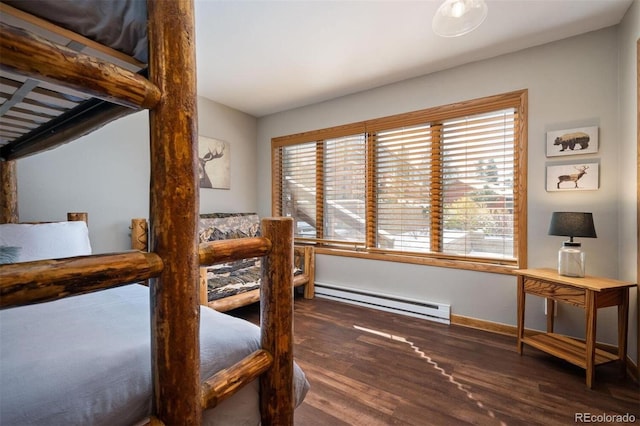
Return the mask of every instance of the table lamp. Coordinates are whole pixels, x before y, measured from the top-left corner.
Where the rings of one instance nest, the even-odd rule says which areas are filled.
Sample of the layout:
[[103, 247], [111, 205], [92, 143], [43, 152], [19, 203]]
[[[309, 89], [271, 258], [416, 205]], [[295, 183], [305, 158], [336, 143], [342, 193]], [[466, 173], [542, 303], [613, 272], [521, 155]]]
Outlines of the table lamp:
[[566, 236], [570, 237], [570, 240], [564, 242], [558, 253], [558, 274], [573, 277], [585, 277], [585, 254], [581, 249], [581, 243], [572, 241], [574, 237], [582, 237], [597, 238], [593, 220], [592, 213], [576, 212], [553, 212], [548, 233], [549, 235]]

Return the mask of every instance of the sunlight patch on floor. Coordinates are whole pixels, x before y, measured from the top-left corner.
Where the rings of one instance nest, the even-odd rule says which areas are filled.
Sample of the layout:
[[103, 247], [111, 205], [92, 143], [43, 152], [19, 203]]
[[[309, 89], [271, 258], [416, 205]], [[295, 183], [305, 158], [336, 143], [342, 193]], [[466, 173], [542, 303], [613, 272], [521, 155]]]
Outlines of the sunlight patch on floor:
[[[485, 411], [488, 415], [490, 417], [497, 420], [494, 412], [490, 409], [485, 407], [482, 402], [476, 399], [473, 394], [454, 378], [453, 375], [449, 374], [427, 355], [417, 346], [412, 342], [401, 336], [394, 335], [384, 332], [354, 325], [353, 327], [358, 330], [362, 331], [395, 341], [397, 341], [409, 345], [415, 353], [425, 360], [451, 383], [455, 385], [459, 390], [466, 394], [467, 398], [472, 401], [481, 409]], [[500, 426], [507, 426], [505, 422], [500, 421]]]

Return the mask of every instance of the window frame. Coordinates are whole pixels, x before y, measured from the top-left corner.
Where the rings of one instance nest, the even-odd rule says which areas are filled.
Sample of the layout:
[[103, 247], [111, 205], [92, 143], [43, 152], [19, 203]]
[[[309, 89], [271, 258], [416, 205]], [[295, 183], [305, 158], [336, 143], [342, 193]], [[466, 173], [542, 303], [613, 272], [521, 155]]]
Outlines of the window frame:
[[[281, 201], [282, 193], [280, 148], [303, 143], [315, 142], [320, 146], [325, 139], [345, 137], [360, 133], [364, 134], [367, 139], [366, 165], [368, 170], [365, 183], [366, 201], [365, 245], [359, 243], [327, 241], [323, 239], [321, 231], [317, 239], [295, 238], [296, 244], [313, 244], [317, 254], [324, 254], [462, 269], [509, 274], [515, 269], [527, 267], [527, 202], [528, 90], [525, 89], [506, 93], [369, 120], [323, 129], [274, 138], [271, 143], [272, 157], [272, 215], [283, 216]], [[420, 253], [389, 251], [377, 248], [375, 244], [376, 199], [375, 192], [375, 184], [370, 168], [375, 166], [375, 153], [372, 141], [374, 133], [401, 127], [427, 123], [436, 123], [457, 118], [501, 110], [514, 107], [516, 118], [514, 133], [514, 173], [513, 177], [514, 261], [498, 259], [464, 257], [437, 252]], [[320, 209], [323, 203], [322, 178], [316, 187], [316, 204]], [[316, 223], [322, 223], [322, 217], [316, 219]]]

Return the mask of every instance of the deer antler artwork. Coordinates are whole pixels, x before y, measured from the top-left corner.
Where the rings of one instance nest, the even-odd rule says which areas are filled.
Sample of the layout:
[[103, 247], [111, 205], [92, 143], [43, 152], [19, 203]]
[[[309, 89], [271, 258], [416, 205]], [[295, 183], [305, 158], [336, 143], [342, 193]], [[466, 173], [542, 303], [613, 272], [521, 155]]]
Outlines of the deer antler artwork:
[[560, 189], [560, 184], [563, 182], [574, 182], [576, 188], [578, 188], [578, 181], [582, 176], [586, 174], [586, 171], [589, 167], [585, 165], [578, 167], [573, 166], [577, 171], [578, 169], [578, 173], [567, 175], [562, 175], [558, 176], [557, 189]]
[[[199, 156], [198, 161], [199, 186], [202, 188], [218, 188], [229, 189], [229, 168], [227, 144], [225, 142], [203, 137], [200, 137], [200, 145], [199, 143], [200, 153], [207, 151], [203, 156]], [[207, 163], [216, 159], [227, 160], [217, 165], [213, 171], [207, 169]]]

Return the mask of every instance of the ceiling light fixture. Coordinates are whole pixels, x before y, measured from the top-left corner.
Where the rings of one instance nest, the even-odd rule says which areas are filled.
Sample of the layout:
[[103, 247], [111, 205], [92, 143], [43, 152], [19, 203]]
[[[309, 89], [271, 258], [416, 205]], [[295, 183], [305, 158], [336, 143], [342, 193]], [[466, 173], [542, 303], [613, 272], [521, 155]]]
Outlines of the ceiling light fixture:
[[433, 31], [438, 35], [444, 37], [455, 37], [464, 35], [476, 29], [486, 19], [488, 8], [484, 0], [446, 0], [440, 6], [433, 17], [432, 24]]

